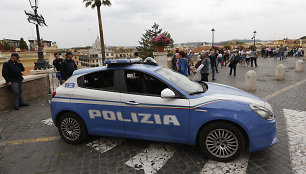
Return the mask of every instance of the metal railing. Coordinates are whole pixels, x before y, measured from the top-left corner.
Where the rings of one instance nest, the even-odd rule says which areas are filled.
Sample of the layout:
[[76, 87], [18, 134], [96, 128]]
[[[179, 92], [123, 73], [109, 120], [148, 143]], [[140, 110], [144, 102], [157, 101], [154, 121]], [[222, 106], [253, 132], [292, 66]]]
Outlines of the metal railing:
[[46, 76], [47, 88], [49, 94], [53, 94], [52, 93], [56, 88], [60, 86], [59, 72], [48, 72]]

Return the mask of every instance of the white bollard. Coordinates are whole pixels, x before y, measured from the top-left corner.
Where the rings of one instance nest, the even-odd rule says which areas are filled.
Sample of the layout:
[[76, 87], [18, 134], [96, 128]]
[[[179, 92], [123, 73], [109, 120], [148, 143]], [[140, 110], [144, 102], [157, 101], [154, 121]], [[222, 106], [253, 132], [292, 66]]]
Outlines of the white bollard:
[[245, 80], [245, 90], [248, 91], [255, 91], [256, 89], [256, 72], [252, 70], [250, 70], [246, 73]]
[[276, 68], [276, 80], [281, 81], [285, 79], [285, 66], [283, 64], [279, 64]]
[[298, 60], [296, 63], [296, 72], [304, 72], [304, 64], [303, 60]]

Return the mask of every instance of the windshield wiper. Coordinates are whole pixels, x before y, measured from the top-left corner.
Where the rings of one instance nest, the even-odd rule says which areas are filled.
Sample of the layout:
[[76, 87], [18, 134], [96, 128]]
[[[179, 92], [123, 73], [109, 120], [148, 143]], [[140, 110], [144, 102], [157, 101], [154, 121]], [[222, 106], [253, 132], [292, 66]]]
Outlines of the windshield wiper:
[[198, 92], [193, 92], [188, 95], [191, 95], [200, 94], [206, 92], [204, 91], [196, 91]]

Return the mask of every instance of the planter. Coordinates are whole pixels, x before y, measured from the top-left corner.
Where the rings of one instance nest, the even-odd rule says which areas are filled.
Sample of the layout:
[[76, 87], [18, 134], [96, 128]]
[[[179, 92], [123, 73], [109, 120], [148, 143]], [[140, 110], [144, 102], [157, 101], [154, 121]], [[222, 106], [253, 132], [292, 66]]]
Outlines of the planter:
[[165, 46], [161, 45], [157, 45], [157, 52], [164, 52], [164, 50]]

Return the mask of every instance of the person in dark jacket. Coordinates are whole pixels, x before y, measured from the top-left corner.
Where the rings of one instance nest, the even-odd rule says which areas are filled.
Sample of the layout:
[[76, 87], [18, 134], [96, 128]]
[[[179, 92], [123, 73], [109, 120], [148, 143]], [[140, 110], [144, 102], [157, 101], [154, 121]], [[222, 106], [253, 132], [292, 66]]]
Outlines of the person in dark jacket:
[[60, 71], [61, 64], [63, 61], [64, 60], [60, 58], [58, 53], [54, 53], [54, 57], [55, 59], [53, 61], [54, 70], [59, 71]]
[[238, 53], [235, 49], [233, 54], [231, 54], [229, 62], [230, 62], [228, 66], [230, 69], [230, 71], [229, 76], [233, 75], [232, 74], [232, 71], [234, 71], [234, 72], [233, 76], [236, 77], [236, 68], [239, 61]]
[[56, 72], [57, 70], [56, 75], [56, 76], [60, 82], [61, 79], [60, 76], [60, 71], [59, 73], [61, 65], [61, 64], [63, 61], [64, 60], [60, 58], [58, 53], [54, 53], [54, 57], [55, 59], [53, 61], [53, 66], [55, 67], [53, 67]]
[[214, 52], [215, 51], [211, 51], [209, 56], [208, 56], [210, 60], [212, 73], [212, 81], [216, 80], [215, 79], [215, 75], [216, 65], [216, 58]]
[[25, 69], [20, 61], [20, 56], [16, 53], [12, 53], [11, 56], [10, 60], [9, 60], [3, 64], [2, 75], [4, 78], [6, 82], [7, 86], [11, 87], [11, 88], [13, 92], [13, 102], [14, 108], [15, 110], [19, 110], [19, 107], [24, 106], [29, 106], [29, 104], [25, 103], [22, 94], [23, 93], [22, 82], [23, 80], [22, 73]]
[[66, 54], [66, 58], [62, 63], [60, 69], [61, 78], [61, 82], [63, 83], [70, 77], [71, 77], [74, 71], [77, 70], [77, 66], [72, 58], [73, 58], [73, 56], [72, 52], [67, 52]]
[[179, 51], [180, 50], [176, 50], [173, 55], [172, 62], [172, 69], [175, 71], [177, 71], [177, 65], [178, 61], [177, 63], [178, 59], [177, 61], [177, 55]]

